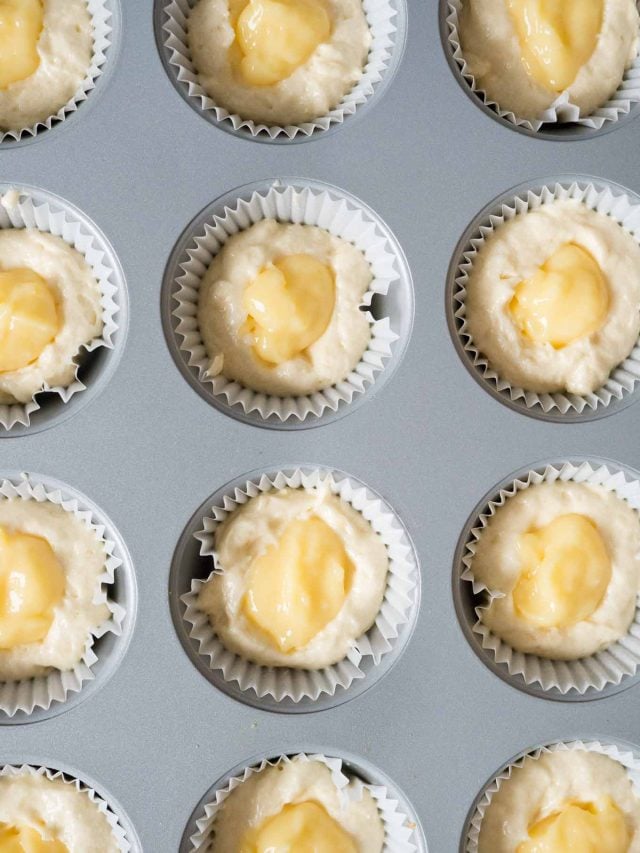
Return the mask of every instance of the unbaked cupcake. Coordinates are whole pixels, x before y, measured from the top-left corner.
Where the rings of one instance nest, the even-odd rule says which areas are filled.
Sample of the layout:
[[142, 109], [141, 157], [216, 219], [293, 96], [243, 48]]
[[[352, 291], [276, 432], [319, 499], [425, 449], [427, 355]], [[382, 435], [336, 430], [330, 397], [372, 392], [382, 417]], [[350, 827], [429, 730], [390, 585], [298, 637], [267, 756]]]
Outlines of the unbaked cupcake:
[[546, 113], [555, 103], [566, 102], [578, 109], [580, 118], [588, 117], [613, 99], [621, 85], [626, 72], [637, 59], [640, 18], [635, 0], [571, 0], [563, 3], [547, 4], [529, 0], [463, 0], [459, 4], [457, 35], [466, 67], [464, 72], [474, 79], [477, 88], [504, 113], [511, 113], [521, 120], [536, 121], [547, 120]]
[[54, 387], [66, 388], [74, 382], [77, 372], [79, 351], [100, 336], [103, 330], [103, 313], [100, 287], [88, 263], [80, 253], [58, 236], [34, 229], [0, 229], [0, 404], [27, 403], [38, 393]]
[[93, 48], [92, 20], [86, 0], [13, 0], [0, 8], [0, 131], [17, 131], [31, 127], [57, 114], [80, 90], [92, 64]]
[[0, 849], [8, 851], [31, 851], [41, 853], [73, 853], [81, 851], [96, 853], [119, 853], [122, 849], [106, 810], [96, 798], [77, 784], [43, 770], [39, 771], [34, 768], [8, 768], [11, 772], [0, 775]]
[[467, 845], [467, 850], [479, 853], [532, 853], [549, 850], [574, 850], [586, 853], [636, 853], [640, 850], [640, 802], [627, 768], [600, 745], [560, 744], [527, 756], [499, 777], [483, 800], [475, 821], [480, 823], [477, 841]]
[[361, 0], [224, 0], [198, 0], [188, 18], [188, 45], [199, 82], [205, 92], [220, 106], [244, 119], [268, 125], [298, 125], [324, 116], [339, 104], [361, 78], [372, 40]]
[[349, 780], [330, 767], [324, 758], [300, 755], [290, 759], [281, 759], [275, 764], [266, 764], [245, 774], [244, 779], [234, 787], [218, 807], [205, 835], [195, 849], [206, 849], [214, 853], [234, 853], [238, 850], [296, 849], [303, 839], [314, 850], [335, 853], [381, 853], [385, 838], [385, 830], [377, 804], [367, 787], [355, 778]]
[[0, 682], [6, 683], [42, 677], [55, 670], [62, 672], [71, 671], [82, 659], [94, 636], [110, 618], [110, 609], [100, 592], [106, 559], [105, 544], [92, 528], [75, 515], [50, 501], [29, 500], [17, 498], [0, 498], [0, 663]]
[[282, 223], [267, 218], [228, 239], [205, 273], [199, 292], [198, 325], [210, 363], [208, 376], [221, 375], [254, 391], [280, 397], [309, 395], [340, 383], [355, 368], [368, 346], [371, 336], [370, 320], [360, 306], [373, 278], [371, 268], [362, 251], [352, 244], [316, 226]]
[[561, 197], [524, 212], [486, 232], [467, 274], [465, 302], [466, 335], [501, 381], [530, 392], [543, 394], [564, 393], [585, 396], [600, 389], [614, 370], [629, 356], [640, 336], [640, 244], [611, 216], [595, 211], [582, 201]]
[[261, 666], [319, 670], [342, 660], [373, 624], [379, 612], [385, 592], [389, 563], [385, 544], [366, 519], [348, 503], [325, 488], [286, 488], [257, 495], [231, 513], [215, 532], [216, 571], [200, 590], [196, 606], [207, 615], [214, 631], [228, 650]]
[[532, 485], [519, 491], [496, 509], [479, 535], [468, 563], [474, 582], [491, 591], [488, 605], [476, 611], [482, 624], [514, 650], [544, 658], [569, 661], [588, 657], [608, 647], [626, 635], [634, 618], [640, 582], [640, 515], [614, 492], [592, 483], [555, 480]]

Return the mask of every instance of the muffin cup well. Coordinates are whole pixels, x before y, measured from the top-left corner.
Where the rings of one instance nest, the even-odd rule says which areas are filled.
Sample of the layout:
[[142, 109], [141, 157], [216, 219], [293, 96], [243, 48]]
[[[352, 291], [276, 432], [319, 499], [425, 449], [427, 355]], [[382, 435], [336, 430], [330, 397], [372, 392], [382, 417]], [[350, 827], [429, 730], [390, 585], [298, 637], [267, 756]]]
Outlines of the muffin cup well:
[[119, 817], [105, 800], [95, 789], [78, 778], [70, 776], [67, 772], [46, 767], [27, 764], [19, 765], [5, 765], [0, 768], [0, 777], [13, 777], [28, 774], [34, 776], [42, 776], [51, 781], [61, 780], [66, 784], [74, 787], [80, 793], [85, 794], [106, 818], [112, 831], [114, 839], [120, 853], [128, 853], [139, 848], [134, 848], [125, 828], [120, 821]]
[[93, 47], [91, 63], [82, 82], [73, 97], [55, 113], [45, 119], [30, 126], [4, 132], [0, 131], [0, 144], [8, 144], [37, 137], [55, 126], [64, 122], [69, 116], [73, 115], [96, 87], [105, 70], [109, 53], [113, 51], [114, 21], [119, 25], [119, 7], [116, 0], [86, 0], [92, 23]]
[[476, 347], [467, 323], [466, 300], [467, 287], [476, 257], [486, 242], [505, 223], [558, 200], [577, 200], [592, 210], [610, 217], [619, 224], [640, 244], [640, 198], [630, 191], [613, 183], [598, 179], [573, 175], [561, 177], [556, 181], [528, 183], [515, 188], [488, 205], [474, 220], [457, 246], [449, 273], [447, 307], [451, 331], [458, 351], [474, 377], [494, 395], [514, 408], [536, 417], [558, 421], [585, 420], [606, 415], [636, 399], [640, 374], [640, 339], [626, 359], [613, 370], [604, 385], [590, 394], [582, 395], [563, 393], [537, 393], [511, 384], [500, 376]]
[[[28, 403], [0, 404], [0, 435], [4, 429], [7, 435], [36, 431], [36, 423], [32, 424], [32, 416], [40, 411], [39, 420], [51, 422], [65, 415], [64, 408], [78, 392], [86, 392], [87, 386], [78, 375], [91, 354], [103, 348], [109, 350], [109, 370], [105, 358], [99, 372], [105, 377], [115, 368], [122, 346], [127, 316], [127, 297], [123, 274], [113, 250], [95, 224], [69, 203], [58, 197], [32, 187], [15, 187], [0, 184], [0, 229], [34, 229], [60, 237], [82, 255], [89, 266], [100, 288], [103, 325], [102, 334], [81, 347], [76, 357], [77, 365], [74, 381], [68, 386], [44, 386]], [[42, 394], [57, 395], [56, 403], [48, 402], [46, 415], [38, 398]]]
[[590, 115], [583, 116], [579, 107], [571, 102], [567, 92], [560, 94], [553, 103], [534, 120], [523, 119], [511, 111], [504, 110], [479, 87], [465, 60], [459, 34], [459, 19], [465, 0], [444, 0], [441, 7], [445, 20], [447, 47], [462, 81], [481, 103], [505, 123], [534, 134], [551, 129], [562, 131], [567, 125], [571, 125], [590, 135], [618, 122], [636, 108], [640, 101], [640, 51], [634, 62], [626, 71], [619, 87], [610, 99]]
[[356, 785], [350, 785], [351, 777], [346, 774], [342, 759], [321, 754], [311, 754], [301, 753], [294, 756], [283, 755], [274, 759], [264, 759], [258, 764], [246, 767], [243, 773], [229, 778], [224, 785], [216, 790], [214, 799], [204, 804], [202, 816], [196, 820], [197, 832], [190, 837], [190, 851], [203, 851], [208, 850], [213, 839], [216, 818], [220, 808], [231, 793], [253, 775], [262, 771], [268, 766], [276, 766], [290, 762], [293, 758], [304, 762], [317, 761], [327, 766], [330, 771], [343, 805], [361, 800], [365, 790], [369, 791], [377, 806], [385, 831], [384, 852], [389, 853], [412, 853], [418, 849], [412, 839], [416, 825], [400, 810], [398, 800], [392, 797], [384, 786], [368, 784], [356, 777]]
[[520, 768], [530, 762], [538, 760], [542, 754], [572, 750], [592, 752], [604, 755], [620, 763], [626, 770], [636, 795], [640, 797], [640, 759], [629, 749], [623, 749], [612, 743], [603, 743], [599, 741], [587, 741], [577, 740], [566, 742], [556, 742], [535, 749], [522, 755], [516, 760], [510, 763], [498, 774], [490, 782], [481, 793], [475, 805], [475, 810], [466, 828], [466, 837], [464, 845], [464, 853], [477, 853], [479, 838], [482, 822], [494, 796], [500, 789], [503, 783], [511, 778], [515, 768]]
[[156, 0], [156, 32], [166, 69], [179, 91], [197, 112], [223, 129], [260, 141], [279, 142], [303, 141], [323, 135], [326, 131], [340, 126], [351, 116], [361, 111], [383, 93], [400, 63], [404, 48], [407, 16], [405, 0], [363, 0], [363, 6], [372, 36], [372, 43], [362, 76], [334, 109], [312, 121], [297, 125], [266, 125], [230, 112], [215, 102], [200, 85], [197, 70], [193, 64], [187, 40], [187, 21], [196, 0]]
[[[224, 682], [235, 682], [241, 691], [253, 691], [258, 698], [269, 697], [277, 703], [288, 701], [296, 704], [306, 700], [313, 702], [323, 695], [333, 696], [339, 689], [346, 691], [355, 680], [374, 677], [361, 667], [364, 658], [370, 659], [373, 673], [385, 656], [392, 652], [403, 629], [415, 615], [419, 596], [419, 583], [417, 558], [403, 526], [391, 508], [378, 496], [371, 493], [361, 482], [335, 471], [316, 468], [296, 468], [272, 473], [262, 473], [244, 482], [243, 487], [230, 486], [219, 502], [202, 521], [202, 529], [194, 535], [201, 542], [200, 555], [213, 559], [214, 569], [206, 580], [194, 579], [189, 592], [180, 598], [185, 608], [183, 619], [189, 627], [189, 636], [197, 642], [200, 655], [205, 657], [209, 668], [220, 672]], [[215, 534], [218, 527], [233, 511], [257, 495], [286, 487], [293, 488], [310, 488], [325, 487], [362, 514], [385, 544], [389, 560], [388, 576], [383, 602], [372, 627], [356, 641], [348, 654], [342, 661], [319, 670], [310, 670], [261, 666], [229, 651], [216, 635], [207, 614], [198, 608], [198, 596], [202, 588], [213, 576], [224, 571], [218, 564], [215, 548]]]
[[569, 661], [553, 660], [516, 651], [489, 630], [482, 621], [482, 612], [488, 605], [486, 600], [502, 596], [476, 580], [473, 571], [473, 561], [476, 545], [491, 519], [507, 501], [521, 491], [544, 482], [568, 481], [596, 485], [614, 493], [640, 513], [640, 481], [629, 477], [612, 463], [584, 461], [579, 463], [567, 462], [542, 466], [531, 470], [502, 487], [473, 520], [458, 569], [462, 581], [472, 586], [474, 596], [482, 596], [486, 601], [474, 608], [476, 622], [470, 628], [479, 637], [482, 650], [514, 680], [519, 679], [526, 685], [540, 685], [541, 691], [555, 691], [563, 696], [571, 692], [580, 696], [601, 691], [609, 685], [620, 685], [624, 678], [636, 675], [640, 664], [640, 593], [637, 598], [637, 605], [633, 621], [624, 637], [598, 653], [582, 659]]
[[128, 615], [121, 604], [109, 598], [108, 591], [114, 584], [116, 571], [120, 570], [124, 562], [118, 555], [117, 544], [111, 539], [105, 537], [105, 521], [81, 504], [76, 495], [61, 488], [54, 488], [24, 474], [21, 478], [0, 480], [0, 499], [35, 501], [39, 503], [49, 502], [72, 514], [84, 525], [94, 532], [97, 540], [103, 544], [105, 555], [104, 571], [94, 597], [94, 603], [105, 603], [109, 610], [109, 618], [87, 637], [83, 656], [73, 668], [67, 671], [53, 670], [48, 675], [10, 682], [0, 682], [0, 711], [11, 718], [20, 713], [30, 715], [39, 709], [48, 711], [54, 703], [64, 703], [71, 695], [80, 693], [85, 683], [95, 678], [93, 668], [98, 660], [94, 647], [95, 641], [110, 633], [121, 638], [124, 633], [124, 622]]
[[[170, 261], [165, 282], [169, 289], [172, 327], [168, 337], [174, 336], [182, 358], [208, 396], [232, 415], [245, 417], [261, 425], [285, 426], [289, 422], [299, 426], [306, 420], [318, 422], [323, 416], [333, 414], [380, 385], [392, 365], [397, 366], [406, 346], [412, 323], [412, 290], [411, 277], [401, 249], [392, 234], [376, 215], [354, 197], [326, 185], [282, 178], [272, 182], [240, 188], [221, 202], [217, 210], [199, 221], [195, 233], [189, 229]], [[354, 245], [363, 253], [370, 265], [373, 279], [361, 302], [371, 328], [371, 339], [359, 362], [341, 382], [310, 395], [281, 397], [253, 391], [222, 375], [210, 375], [211, 359], [207, 354], [197, 322], [199, 291], [202, 280], [213, 259], [231, 236], [267, 218], [281, 222], [317, 226]], [[393, 317], [377, 315], [394, 299], [396, 304]]]

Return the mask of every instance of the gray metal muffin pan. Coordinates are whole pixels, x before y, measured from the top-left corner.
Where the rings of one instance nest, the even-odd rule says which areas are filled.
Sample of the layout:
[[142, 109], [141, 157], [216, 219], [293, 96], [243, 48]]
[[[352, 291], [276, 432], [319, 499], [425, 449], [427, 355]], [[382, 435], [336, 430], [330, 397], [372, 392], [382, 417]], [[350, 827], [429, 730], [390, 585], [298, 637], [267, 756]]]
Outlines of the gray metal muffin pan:
[[[307, 145], [259, 145], [212, 127], [176, 94], [155, 46], [152, 2], [123, 2], [121, 50], [99, 97], [82, 106], [75, 117], [30, 145], [1, 148], [3, 182], [40, 186], [68, 200], [96, 222], [115, 249], [128, 281], [131, 319], [123, 360], [98, 397], [55, 428], [0, 443], [2, 470], [38, 471], [78, 488], [106, 512], [131, 551], [139, 593], [137, 625], [127, 655], [99, 692], [59, 716], [36, 725], [6, 725], [0, 730], [0, 761], [68, 765], [95, 779], [125, 808], [146, 852], [176, 853], [193, 809], [218, 778], [257, 755], [317, 750], [353, 758], [357, 766], [378, 768], [411, 799], [432, 853], [456, 852], [470, 806], [492, 771], [510, 756], [539, 743], [590, 736], [640, 743], [639, 686], [588, 703], [556, 703], [516, 690], [479, 661], [457, 621], [451, 587], [451, 570], [457, 541], [475, 504], [505, 473], [544, 458], [608, 457], [640, 469], [640, 407], [630, 406], [605, 419], [562, 425], [530, 419], [500, 404], [471, 378], [453, 347], [447, 326], [446, 279], [454, 249], [469, 222], [491, 199], [526, 180], [565, 173], [596, 175], [640, 192], [638, 124], [624, 120], [614, 131], [579, 144], [530, 138], [491, 120], [465, 95], [452, 74], [440, 41], [438, 4], [433, 0], [410, 0], [405, 56], [394, 80], [374, 110]], [[259, 430], [208, 405], [177, 370], [164, 336], [160, 306], [163, 275], [176, 242], [197, 213], [238, 186], [286, 174], [329, 183], [359, 197], [386, 222], [401, 243], [414, 277], [416, 306], [413, 334], [402, 365], [378, 393], [348, 416], [314, 430]], [[369, 691], [335, 708], [302, 715], [270, 713], [234, 700], [203, 678], [190, 661], [174, 629], [168, 599], [170, 565], [184, 526], [207, 497], [247, 470], [273, 468], [290, 459], [344, 469], [378, 490], [403, 519], [421, 560], [423, 597], [415, 630], [401, 658]]]

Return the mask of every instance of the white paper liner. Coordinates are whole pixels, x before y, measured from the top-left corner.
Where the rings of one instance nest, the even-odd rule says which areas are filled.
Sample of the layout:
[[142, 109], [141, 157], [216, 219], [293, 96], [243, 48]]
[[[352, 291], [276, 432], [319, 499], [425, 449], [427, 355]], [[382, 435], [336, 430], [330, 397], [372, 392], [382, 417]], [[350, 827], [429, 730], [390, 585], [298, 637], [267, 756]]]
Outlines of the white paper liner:
[[[527, 685], [538, 684], [545, 690], [557, 689], [562, 695], [573, 689], [582, 695], [588, 690], [601, 690], [609, 684], [618, 685], [624, 677], [635, 674], [640, 664], [640, 597], [639, 593], [634, 619], [626, 635], [606, 649], [588, 657], [572, 661], [558, 661], [516, 651], [489, 630], [482, 620], [482, 613], [488, 604], [475, 608], [477, 620], [472, 629], [481, 638], [482, 648], [489, 652], [498, 664], [504, 664], [512, 677], [521, 676]], [[485, 595], [490, 599], [500, 597], [502, 593], [494, 592], [475, 579], [473, 572], [473, 560], [477, 543], [490, 520], [508, 500], [519, 492], [543, 482], [570, 481], [596, 485], [613, 492], [635, 510], [640, 513], [640, 481], [627, 479], [622, 471], [585, 461], [577, 466], [568, 462], [558, 466], [550, 465], [540, 471], [533, 470], [501, 490], [480, 515], [470, 534], [462, 560], [464, 567], [461, 579], [472, 584], [474, 595]]]
[[38, 395], [44, 392], [52, 392], [58, 394], [64, 404], [68, 403], [72, 396], [87, 387], [77, 376], [82, 362], [82, 350], [90, 353], [102, 347], [114, 349], [113, 337], [118, 328], [115, 316], [119, 310], [117, 280], [118, 276], [105, 252], [100, 247], [96, 235], [91, 233], [90, 225], [81, 219], [69, 208], [56, 209], [47, 201], [32, 196], [29, 190], [16, 189], [5, 192], [0, 204], [0, 229], [21, 228], [35, 229], [58, 236], [78, 251], [85, 259], [100, 287], [103, 327], [101, 334], [80, 348], [75, 360], [79, 362], [73, 383], [66, 387], [45, 385], [28, 403], [0, 404], [0, 427], [10, 431], [16, 425], [29, 426], [32, 415], [40, 409]]
[[[398, 802], [392, 799], [386, 787], [367, 784], [356, 777], [356, 784], [350, 784], [351, 779], [341, 759], [317, 754], [308, 755], [303, 753], [292, 757], [298, 760], [307, 762], [317, 761], [327, 766], [330, 770], [342, 804], [362, 800], [363, 790], [368, 790], [375, 801], [385, 830], [384, 853], [412, 853], [418, 849], [412, 840], [415, 824], [399, 810]], [[215, 791], [215, 799], [204, 806], [204, 815], [195, 822], [199, 830], [190, 838], [193, 851], [205, 851], [210, 849], [215, 829], [215, 822], [219, 809], [230, 794], [252, 776], [263, 771], [267, 766], [276, 766], [282, 763], [290, 763], [292, 759], [288, 756], [282, 756], [274, 760], [263, 760], [260, 764], [247, 767], [241, 775], [231, 777], [227, 784]]]
[[34, 776], [42, 776], [51, 781], [61, 780], [66, 784], [73, 786], [80, 794], [85, 794], [104, 816], [107, 820], [120, 853], [129, 853], [133, 847], [127, 837], [125, 829], [121, 824], [116, 813], [111, 809], [106, 801], [91, 787], [79, 779], [73, 777], [65, 772], [45, 767], [39, 767], [23, 764], [25, 765], [5, 765], [0, 768], [0, 777], [15, 777], [27, 774]]
[[446, 21], [448, 32], [448, 41], [450, 49], [464, 80], [481, 102], [491, 109], [502, 119], [512, 124], [537, 133], [545, 126], [573, 123], [592, 130], [599, 130], [606, 124], [616, 122], [621, 118], [628, 115], [634, 105], [640, 102], [640, 51], [631, 67], [626, 70], [621, 84], [612, 97], [590, 115], [582, 115], [579, 107], [571, 102], [567, 92], [560, 94], [556, 100], [534, 120], [520, 118], [514, 112], [504, 110], [478, 85], [465, 60], [458, 30], [460, 15], [464, 5], [464, 0], [448, 0]]
[[179, 82], [184, 85], [199, 110], [214, 112], [217, 122], [228, 122], [235, 131], [247, 130], [253, 138], [264, 132], [272, 139], [281, 136], [291, 139], [299, 135], [309, 137], [316, 131], [324, 131], [335, 125], [343, 123], [346, 117], [355, 113], [358, 108], [372, 97], [389, 68], [397, 40], [396, 10], [388, 0], [363, 0], [363, 6], [372, 37], [372, 43], [362, 76], [336, 107], [325, 115], [307, 123], [286, 126], [261, 124], [235, 114], [216, 104], [200, 85], [197, 71], [194, 67], [187, 42], [187, 20], [196, 0], [173, 0], [165, 3], [163, 12], [165, 18], [162, 29], [166, 37], [164, 43], [170, 54], [169, 61]]
[[69, 695], [80, 691], [84, 683], [95, 678], [92, 668], [98, 659], [93, 648], [95, 641], [110, 632], [118, 636], [122, 635], [125, 612], [123, 607], [108, 597], [108, 589], [114, 582], [116, 570], [122, 565], [122, 560], [114, 554], [116, 546], [112, 540], [105, 538], [105, 526], [90, 510], [82, 508], [76, 497], [65, 493], [60, 489], [50, 491], [41, 483], [32, 480], [25, 474], [21, 479], [14, 482], [7, 479], [0, 479], [0, 500], [7, 499], [33, 500], [40, 503], [50, 502], [75, 516], [80, 522], [91, 529], [104, 547], [105, 555], [104, 573], [99, 577], [100, 586], [96, 591], [93, 603], [107, 605], [110, 616], [87, 639], [82, 659], [70, 670], [62, 671], [55, 669], [47, 675], [13, 682], [0, 682], [0, 711], [11, 717], [18, 712], [29, 714], [36, 708], [48, 709], [53, 702], [64, 702]]
[[540, 747], [523, 756], [508, 766], [491, 781], [482, 794], [470, 823], [468, 835], [465, 847], [465, 853], [477, 853], [479, 836], [482, 822], [493, 797], [501, 787], [502, 783], [511, 778], [515, 768], [520, 768], [527, 763], [535, 761], [544, 753], [578, 750], [602, 754], [618, 762], [626, 769], [636, 796], [640, 797], [640, 761], [631, 750], [623, 750], [613, 744], [604, 744], [598, 741], [578, 741], [559, 742]]
[[253, 193], [249, 200], [239, 199], [235, 207], [225, 207], [223, 215], [213, 217], [200, 234], [195, 235], [187, 251], [188, 261], [179, 266], [183, 273], [175, 280], [178, 286], [173, 298], [177, 305], [172, 315], [178, 319], [176, 334], [181, 338], [180, 349], [189, 354], [189, 366], [196, 368], [200, 382], [210, 387], [214, 395], [225, 399], [229, 406], [240, 406], [246, 415], [255, 411], [264, 419], [274, 416], [283, 422], [293, 418], [303, 421], [309, 416], [319, 417], [327, 410], [335, 411], [371, 386], [392, 354], [392, 346], [399, 336], [393, 331], [389, 318], [375, 319], [370, 312], [365, 313], [371, 328], [371, 339], [360, 361], [342, 381], [326, 389], [309, 395], [282, 397], [255, 392], [220, 374], [213, 376], [210, 372], [211, 360], [207, 354], [197, 322], [198, 299], [201, 282], [213, 259], [230, 237], [264, 219], [317, 226], [353, 244], [362, 251], [370, 265], [373, 278], [361, 304], [368, 308], [376, 293], [385, 295], [400, 276], [396, 254], [391, 244], [378, 228], [375, 220], [352, 200], [337, 198], [333, 193], [306, 188], [300, 189], [276, 181], [267, 191]]
[[454, 304], [453, 309], [457, 325], [457, 333], [469, 361], [483, 380], [500, 392], [508, 394], [512, 402], [519, 401], [529, 409], [539, 407], [546, 414], [555, 410], [561, 414], [589, 412], [608, 405], [615, 400], [621, 400], [633, 391], [640, 380], [640, 340], [626, 359], [614, 369], [603, 386], [589, 394], [581, 395], [558, 392], [554, 393], [537, 393], [509, 383], [498, 374], [476, 347], [467, 323], [465, 302], [470, 275], [475, 260], [483, 245], [500, 226], [543, 205], [568, 199], [580, 201], [592, 210], [610, 217], [616, 221], [640, 244], [640, 204], [625, 193], [616, 193], [612, 187], [600, 189], [588, 182], [577, 181], [564, 184], [558, 183], [546, 185], [540, 189], [523, 190], [508, 204], [502, 203], [478, 226], [469, 242], [470, 247], [464, 251], [455, 274]]
[[98, 79], [103, 72], [107, 57], [107, 52], [111, 44], [112, 28], [110, 24], [112, 14], [107, 5], [106, 0], [87, 0], [88, 9], [91, 16], [93, 37], [93, 50], [91, 62], [85, 77], [73, 97], [53, 115], [31, 126], [4, 132], [0, 132], [0, 144], [7, 140], [17, 141], [28, 136], [34, 137], [45, 130], [50, 130], [53, 125], [64, 121], [68, 116], [77, 111], [81, 103], [86, 100], [90, 93], [95, 88]]
[[[201, 555], [213, 558], [214, 570], [206, 580], [192, 579], [191, 590], [180, 598], [186, 607], [184, 619], [190, 626], [189, 636], [198, 641], [200, 654], [208, 658], [210, 668], [221, 672], [225, 682], [236, 682], [241, 690], [254, 690], [258, 697], [270, 696], [277, 701], [287, 699], [298, 702], [305, 698], [315, 700], [322, 694], [334, 695], [338, 688], [347, 689], [354, 681], [366, 677], [359, 664], [366, 655], [377, 665], [392, 650], [401, 628], [406, 623], [415, 600], [417, 567], [412, 549], [405, 532], [392, 510], [379, 497], [372, 498], [364, 485], [347, 477], [338, 480], [332, 472], [318, 469], [310, 471], [296, 470], [289, 474], [280, 472], [272, 477], [263, 474], [246, 483], [243, 489], [233, 488], [203, 521], [203, 529], [194, 535], [201, 543]], [[215, 574], [223, 571], [218, 562], [215, 547], [215, 532], [225, 518], [256, 495], [285, 488], [327, 488], [362, 514], [385, 544], [390, 561], [384, 598], [375, 622], [366, 634], [358, 638], [345, 659], [321, 670], [305, 670], [282, 667], [266, 667], [251, 662], [227, 650], [215, 634], [206, 613], [198, 609], [198, 596], [201, 589]]]

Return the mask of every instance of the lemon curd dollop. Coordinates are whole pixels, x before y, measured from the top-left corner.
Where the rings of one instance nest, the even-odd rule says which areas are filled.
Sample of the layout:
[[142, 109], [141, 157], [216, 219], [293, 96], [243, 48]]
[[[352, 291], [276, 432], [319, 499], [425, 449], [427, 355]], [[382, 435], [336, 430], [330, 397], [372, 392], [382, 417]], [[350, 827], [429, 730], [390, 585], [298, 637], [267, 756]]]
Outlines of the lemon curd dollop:
[[602, 26], [604, 0], [530, 0], [506, 0], [521, 48], [523, 64], [529, 76], [546, 89], [559, 94], [572, 85], [582, 67], [591, 57], [595, 49]]
[[311, 801], [294, 804], [287, 804], [275, 815], [264, 820], [258, 827], [247, 832], [241, 842], [239, 853], [315, 853], [357, 853], [358, 849], [352, 838], [328, 813], [320, 804]]
[[18, 370], [37, 360], [47, 345], [54, 340], [61, 327], [58, 305], [54, 291], [44, 279], [31, 269], [24, 268], [0, 271], [0, 372]]
[[65, 596], [65, 576], [64, 571], [55, 553], [46, 539], [21, 531], [0, 526], [0, 649], [10, 649], [20, 645], [40, 642], [45, 638], [53, 622], [55, 608]]
[[268, 86], [275, 85], [293, 74], [297, 68], [306, 63], [318, 46], [329, 39], [331, 32], [331, 19], [324, 0], [247, 0], [231, 0], [230, 12], [236, 35], [235, 61], [243, 78], [248, 84], [256, 86]]
[[44, 10], [41, 0], [0, 0], [0, 89], [5, 89], [14, 83], [28, 78], [38, 69], [40, 62], [38, 43], [43, 27]]
[[567, 514], [558, 517], [544, 527], [522, 534], [517, 542], [522, 569], [512, 595], [515, 608], [520, 617], [534, 626], [542, 628], [563, 628], [572, 626], [592, 615], [601, 603], [612, 576], [611, 561], [605, 544], [597, 527], [591, 519], [579, 514]]
[[16, 826], [0, 823], [0, 853], [69, 853], [68, 847], [63, 842], [56, 840], [45, 840], [41, 834], [35, 829], [27, 826]]
[[568, 802], [560, 810], [533, 824], [528, 829], [529, 839], [518, 845], [516, 853], [562, 853], [573, 850], [583, 853], [627, 853], [630, 842], [630, 834], [624, 816], [609, 796], [598, 802]]
[[301, 355], [322, 336], [330, 322], [335, 307], [335, 282], [333, 270], [309, 254], [288, 255], [266, 267], [246, 287], [243, 296], [243, 306], [248, 315], [244, 330], [252, 341], [254, 352], [262, 360], [272, 365], [278, 365]]
[[549, 344], [559, 350], [579, 339], [595, 333], [603, 326], [608, 313], [610, 300], [608, 283], [598, 263], [588, 251], [577, 244], [568, 243], [561, 246], [536, 272], [531, 278], [521, 281], [516, 287], [509, 305], [511, 316], [521, 334], [537, 344]]
[[349, 590], [353, 571], [353, 565], [338, 534], [325, 522], [316, 515], [305, 519], [296, 519], [286, 526], [279, 540], [254, 561], [249, 571], [248, 585], [243, 600], [242, 609], [248, 620], [261, 631], [271, 644], [281, 651], [287, 653], [303, 648], [341, 611]]

